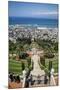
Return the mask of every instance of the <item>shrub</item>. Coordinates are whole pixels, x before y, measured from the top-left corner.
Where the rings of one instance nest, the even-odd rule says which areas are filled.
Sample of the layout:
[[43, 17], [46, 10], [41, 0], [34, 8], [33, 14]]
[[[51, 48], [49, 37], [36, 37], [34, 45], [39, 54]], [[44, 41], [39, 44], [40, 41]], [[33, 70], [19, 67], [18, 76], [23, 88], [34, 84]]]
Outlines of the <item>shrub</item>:
[[43, 66], [45, 66], [45, 57], [40, 57], [40, 61]]
[[45, 53], [44, 57], [45, 56], [47, 58], [53, 58], [54, 56], [54, 54], [50, 52], [49, 53]]
[[22, 64], [22, 70], [26, 69], [25, 68], [25, 65], [22, 61], [21, 66]]
[[51, 70], [52, 66], [52, 62], [53, 61], [49, 60], [49, 72]]
[[28, 69], [31, 64], [31, 58], [29, 57], [27, 57], [28, 67]]
[[19, 54], [20, 59], [26, 59], [29, 55], [27, 53], [21, 52], [20, 51], [20, 56]]

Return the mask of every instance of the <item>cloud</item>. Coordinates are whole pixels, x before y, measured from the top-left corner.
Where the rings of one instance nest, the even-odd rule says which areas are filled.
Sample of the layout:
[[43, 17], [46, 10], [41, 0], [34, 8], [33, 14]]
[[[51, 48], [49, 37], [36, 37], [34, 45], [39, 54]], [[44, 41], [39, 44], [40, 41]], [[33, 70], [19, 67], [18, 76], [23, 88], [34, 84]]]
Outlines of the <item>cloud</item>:
[[50, 12], [32, 12], [32, 15], [58, 15], [58, 12], [54, 11]]

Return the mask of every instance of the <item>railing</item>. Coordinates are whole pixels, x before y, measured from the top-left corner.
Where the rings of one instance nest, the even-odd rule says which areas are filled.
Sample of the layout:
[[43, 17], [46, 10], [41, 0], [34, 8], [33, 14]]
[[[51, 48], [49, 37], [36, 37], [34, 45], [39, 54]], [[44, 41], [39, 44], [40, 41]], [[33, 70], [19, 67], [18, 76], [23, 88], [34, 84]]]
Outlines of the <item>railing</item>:
[[[33, 75], [31, 76], [30, 74], [27, 79], [25, 76], [25, 84], [29, 83], [28, 84], [28, 87], [32, 87], [35, 86], [33, 87], [38, 86], [45, 86], [43, 85], [47, 86], [51, 86], [50, 85], [51, 76], [50, 78], [46, 75], [37, 76]], [[18, 81], [23, 83], [23, 76], [22, 75], [18, 76], [20, 77], [16, 79], [17, 75], [16, 74], [14, 78], [14, 74], [12, 77], [12, 81], [11, 78], [9, 78], [11, 83], [11, 81], [16, 82]], [[56, 73], [56, 75], [57, 75], [57, 74]], [[10, 75], [9, 74], [9, 76], [10, 76]], [[55, 76], [55, 75], [54, 74], [54, 76]], [[53, 85], [53, 84], [52, 83], [52, 85]], [[25, 85], [25, 87], [26, 87], [26, 86]]]
[[47, 84], [49, 81], [49, 80], [48, 76], [44, 75], [38, 76], [32, 75], [32, 80], [31, 80], [33, 83], [33, 85], [43, 84]]

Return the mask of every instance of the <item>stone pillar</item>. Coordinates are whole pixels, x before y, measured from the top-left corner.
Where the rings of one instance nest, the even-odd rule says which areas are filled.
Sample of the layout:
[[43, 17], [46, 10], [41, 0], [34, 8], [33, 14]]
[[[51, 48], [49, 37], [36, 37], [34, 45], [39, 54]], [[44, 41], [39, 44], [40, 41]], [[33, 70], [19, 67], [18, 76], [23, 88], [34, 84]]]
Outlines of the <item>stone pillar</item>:
[[26, 75], [26, 70], [23, 70], [23, 83], [22, 87], [25, 87]]
[[50, 86], [55, 86], [56, 84], [54, 77], [54, 69], [52, 67], [50, 74], [51, 74], [50, 79]]

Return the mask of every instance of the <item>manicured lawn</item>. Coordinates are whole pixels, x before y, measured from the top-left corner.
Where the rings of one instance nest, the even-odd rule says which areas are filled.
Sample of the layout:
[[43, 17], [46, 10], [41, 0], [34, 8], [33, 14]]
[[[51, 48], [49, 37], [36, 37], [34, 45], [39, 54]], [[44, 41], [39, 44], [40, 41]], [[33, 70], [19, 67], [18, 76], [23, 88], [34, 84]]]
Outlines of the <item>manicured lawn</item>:
[[45, 65], [47, 68], [48, 70], [49, 64], [49, 60], [52, 60], [52, 65], [55, 71], [55, 73], [58, 73], [58, 65], [59, 67], [58, 60], [58, 56], [57, 55], [53, 58], [49, 59], [45, 59]]
[[24, 64], [26, 69], [27, 66], [28, 68], [27, 60], [24, 59], [23, 61], [23, 59], [19, 61], [14, 60], [10, 59], [9, 62], [9, 72], [11, 72], [17, 74], [22, 74], [22, 61]]
[[[21, 74], [22, 72], [22, 70], [21, 61], [11, 60], [10, 58], [9, 63], [9, 72], [11, 72], [17, 74]], [[52, 65], [55, 71], [55, 73], [58, 73], [58, 65], [59, 67], [58, 60], [58, 56], [57, 55], [53, 58], [49, 59], [45, 59], [45, 65], [48, 70], [49, 66], [49, 60], [52, 60], [52, 64], [54, 65]], [[25, 67], [28, 67], [27, 61], [25, 60], [21, 60], [25, 63]]]
[[9, 72], [11, 72], [17, 74], [21, 74], [22, 72], [21, 61], [11, 60], [9, 60]]

